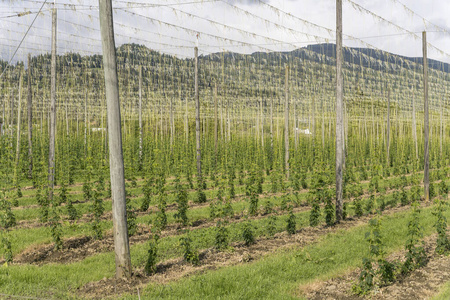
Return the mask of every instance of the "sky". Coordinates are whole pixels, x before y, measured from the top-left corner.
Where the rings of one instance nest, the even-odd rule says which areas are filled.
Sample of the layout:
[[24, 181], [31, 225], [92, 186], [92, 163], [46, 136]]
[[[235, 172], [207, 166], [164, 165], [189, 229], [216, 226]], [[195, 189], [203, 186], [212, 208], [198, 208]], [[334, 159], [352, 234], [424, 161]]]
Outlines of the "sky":
[[[152, 49], [181, 57], [191, 57], [198, 42], [199, 53], [204, 55], [224, 51], [244, 53], [279, 51], [291, 51], [311, 44], [335, 42], [336, 0], [222, 0], [113, 0], [116, 46], [126, 43], [142, 44]], [[344, 47], [365, 47], [383, 50], [406, 56], [422, 56], [422, 31], [427, 30], [428, 57], [450, 63], [450, 7], [450, 0], [343, 0], [343, 19]], [[51, 8], [55, 5], [58, 9], [58, 53], [77, 52], [83, 55], [101, 54], [98, 0], [52, 0], [43, 5], [45, 0], [0, 0], [0, 58], [9, 61], [23, 38], [23, 42], [12, 61], [25, 60], [28, 53], [35, 55], [49, 52], [51, 37]], [[43, 8], [26, 36], [25, 35], [42, 4]]]

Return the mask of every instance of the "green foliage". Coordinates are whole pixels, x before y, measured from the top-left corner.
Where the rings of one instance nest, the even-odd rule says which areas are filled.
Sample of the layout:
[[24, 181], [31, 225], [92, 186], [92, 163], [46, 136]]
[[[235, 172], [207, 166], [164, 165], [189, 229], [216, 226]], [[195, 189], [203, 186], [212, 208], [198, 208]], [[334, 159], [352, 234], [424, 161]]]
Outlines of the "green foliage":
[[203, 190], [198, 189], [196, 193], [195, 201], [193, 202], [198, 203], [206, 203], [207, 200], [206, 195]]
[[257, 215], [258, 211], [258, 203], [259, 197], [256, 193], [252, 193], [250, 196], [249, 201], [250, 202], [249, 209], [249, 214], [253, 216]]
[[153, 177], [149, 177], [145, 182], [145, 183], [142, 189], [143, 191], [144, 196], [141, 203], [140, 210], [143, 212], [147, 211], [149, 207], [151, 201], [151, 197], [152, 195], [154, 182], [153, 181]]
[[348, 204], [349, 203], [345, 202], [343, 204], [343, 210], [342, 219], [345, 220], [347, 219], [348, 213]]
[[54, 243], [54, 249], [57, 250], [61, 250], [63, 246], [63, 243], [61, 238], [62, 234], [62, 229], [60, 221], [60, 211], [58, 207], [56, 206], [52, 206], [51, 212], [49, 220], [51, 228], [51, 233]]
[[242, 228], [242, 239], [243, 239], [246, 246], [247, 246], [251, 245], [255, 243], [254, 231], [254, 227], [250, 221], [247, 221], [243, 223]]
[[100, 224], [101, 216], [103, 215], [104, 211], [104, 205], [101, 192], [97, 191], [93, 191], [93, 202], [90, 209], [91, 211], [91, 226], [92, 234], [94, 238], [99, 240], [103, 238], [103, 233]]
[[147, 260], [144, 269], [147, 275], [151, 275], [155, 273], [157, 269], [156, 266], [158, 255], [158, 250], [159, 234], [155, 233], [156, 234], [152, 234], [149, 240], [148, 245], [148, 249]]
[[294, 214], [293, 211], [292, 207], [290, 207], [289, 212], [288, 219], [287, 217], [286, 229], [287, 233], [291, 235], [296, 233], [296, 219]]
[[266, 230], [267, 234], [269, 237], [273, 237], [276, 232], [276, 225], [277, 217], [275, 216], [270, 216], [268, 220], [268, 222]]
[[130, 236], [134, 236], [132, 235], [136, 234], [137, 230], [136, 213], [135, 210], [131, 204], [131, 202], [129, 198], [126, 198], [126, 207], [127, 223], [128, 235]]
[[434, 198], [435, 196], [436, 198], [436, 193], [435, 184], [431, 183], [429, 185], [429, 198], [430, 200]]
[[445, 180], [442, 180], [439, 184], [439, 194], [445, 196], [447, 196], [449, 191], [448, 185], [446, 184]]
[[367, 200], [365, 208], [365, 210], [367, 214], [371, 214], [373, 211], [375, 204], [375, 196], [373, 193]]
[[264, 209], [263, 214], [266, 215], [271, 214], [274, 210], [273, 208], [274, 206], [271, 200], [270, 199], [266, 199], [266, 201], [264, 203]]
[[362, 199], [360, 198], [356, 198], [354, 201], [355, 212], [355, 216], [358, 217], [359, 217], [363, 216]]
[[157, 203], [158, 210], [155, 221], [155, 225], [156, 227], [159, 231], [165, 229], [167, 225], [167, 219], [166, 210], [167, 204], [166, 200], [167, 196], [165, 192], [165, 179], [163, 174], [160, 174], [157, 179], [156, 185], [157, 187], [157, 197], [158, 205]]
[[426, 264], [427, 260], [426, 254], [424, 249], [423, 234], [423, 229], [420, 223], [420, 210], [418, 202], [413, 202], [412, 207], [412, 211], [408, 225], [408, 239], [405, 246], [406, 254], [406, 259], [402, 267], [402, 273], [405, 274], [410, 272]]
[[[379, 285], [379, 283], [384, 284], [388, 284], [394, 281], [396, 268], [394, 264], [384, 259], [385, 252], [383, 238], [381, 232], [381, 219], [377, 217], [369, 220], [369, 232], [366, 231], [365, 238], [369, 246], [369, 256], [363, 258], [363, 265], [357, 282], [352, 287], [354, 293], [361, 295], [367, 295], [374, 287]], [[374, 268], [374, 263], [378, 263], [378, 269]]]
[[11, 242], [8, 233], [3, 233], [1, 236], [1, 240], [3, 257], [6, 263], [12, 263], [13, 259], [12, 248]]
[[335, 216], [335, 208], [332, 201], [331, 193], [327, 193], [327, 191], [324, 196], [325, 208], [324, 207], [325, 215], [326, 226], [331, 226], [334, 224]]
[[403, 187], [401, 191], [401, 195], [400, 202], [402, 206], [404, 206], [408, 205], [410, 203], [408, 197], [408, 195], [405, 189]]
[[441, 254], [447, 254], [450, 250], [450, 242], [447, 235], [447, 220], [444, 214], [446, 209], [447, 203], [442, 199], [436, 199], [433, 214], [436, 218], [436, 221], [434, 225], [436, 229], [437, 233], [436, 250], [435, 248], [436, 253]]
[[361, 295], [367, 295], [373, 288], [375, 284], [374, 283], [376, 272], [373, 267], [373, 263], [371, 259], [367, 258], [363, 258], [363, 264], [361, 272], [358, 278], [358, 281], [352, 286], [352, 290], [354, 294]]
[[223, 221], [219, 220], [216, 225], [215, 242], [215, 248], [218, 250], [224, 250], [228, 248], [229, 242], [228, 230], [224, 225]]
[[184, 226], [188, 225], [188, 219], [187, 212], [189, 207], [188, 204], [188, 195], [186, 190], [183, 184], [180, 183], [180, 179], [178, 175], [175, 180], [176, 201], [177, 205], [177, 211], [174, 215], [175, 219], [179, 220], [182, 225]]
[[70, 199], [68, 199], [66, 207], [66, 211], [68, 216], [69, 216], [69, 220], [73, 221], [77, 220], [79, 216], [78, 213], [78, 212]]
[[185, 235], [180, 238], [180, 244], [183, 249], [183, 256], [185, 261], [190, 263], [196, 266], [199, 262], [199, 256], [197, 252], [192, 247], [192, 240], [187, 232]]
[[3, 194], [2, 198], [0, 200], [0, 227], [6, 228], [7, 229], [15, 226], [16, 224], [16, 218], [12, 210], [10, 201], [8, 201], [7, 197], [5, 192], [1, 193]]
[[309, 222], [311, 227], [314, 227], [318, 225], [320, 220], [320, 214], [321, 216], [320, 209], [320, 205], [318, 199], [314, 199], [312, 203], [312, 209], [311, 207]]
[[36, 200], [40, 207], [40, 221], [45, 224], [48, 220], [49, 206], [48, 194], [48, 190], [47, 186], [44, 190], [44, 195], [42, 195], [42, 189], [39, 187], [36, 192]]

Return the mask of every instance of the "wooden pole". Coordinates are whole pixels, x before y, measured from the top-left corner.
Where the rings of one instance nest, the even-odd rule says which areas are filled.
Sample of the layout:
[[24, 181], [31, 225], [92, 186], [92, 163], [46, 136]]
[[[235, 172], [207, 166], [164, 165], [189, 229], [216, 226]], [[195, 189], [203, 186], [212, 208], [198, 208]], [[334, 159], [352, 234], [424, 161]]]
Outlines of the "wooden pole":
[[22, 100], [21, 102], [22, 94], [22, 88], [23, 74], [21, 69], [20, 74], [19, 82], [18, 101], [17, 124], [17, 129], [16, 150], [16, 157], [15, 162], [14, 177], [15, 183], [17, 186], [18, 182], [17, 171], [19, 163], [20, 153], [20, 142], [21, 120], [21, 116]]
[[427, 51], [427, 47], [426, 34], [425, 30], [422, 34], [423, 40], [423, 81], [424, 87], [424, 193], [425, 201], [429, 201], [429, 122], [428, 99], [428, 74]]
[[195, 96], [196, 114], [196, 142], [197, 162], [197, 171], [198, 183], [202, 182], [201, 161], [200, 137], [200, 104], [199, 100], [198, 81], [198, 47], [194, 47], [195, 64], [195, 68], [194, 73], [195, 71], [194, 84], [195, 91], [194, 98]]
[[107, 105], [110, 160], [110, 171], [112, 202], [113, 231], [115, 251], [116, 273], [116, 278], [127, 278], [131, 277], [131, 264], [128, 233], [127, 230], [126, 205], [125, 192], [124, 167], [122, 147], [121, 121], [116, 56], [113, 22], [112, 5], [111, 0], [99, 0], [100, 25], [102, 42], [104, 73], [105, 71], [105, 89]]
[[28, 130], [28, 160], [29, 164], [28, 173], [28, 178], [30, 179], [32, 178], [33, 170], [33, 162], [32, 141], [32, 117], [33, 113], [32, 108], [32, 97], [31, 76], [31, 56], [32, 55], [28, 54], [28, 69], [27, 88], [28, 92], [27, 99], [27, 108]]
[[143, 141], [143, 137], [142, 118], [142, 66], [140, 66], [139, 71], [139, 168], [142, 169], [142, 157]]
[[49, 200], [53, 199], [54, 180], [55, 174], [55, 149], [56, 127], [56, 66], [57, 26], [57, 13], [56, 8], [53, 8], [52, 13], [52, 34], [51, 57], [51, 82], [50, 117], [50, 122], [49, 145], [49, 162], [48, 169], [49, 189], [50, 187], [49, 196]]
[[387, 165], [389, 168], [390, 156], [390, 90], [388, 87], [387, 104], [387, 127], [386, 131], [387, 139], [386, 145], [387, 149]]
[[273, 100], [274, 96], [271, 97], [270, 110], [270, 134], [271, 150], [272, 155], [273, 153], [273, 121]]
[[215, 168], [217, 164], [218, 142], [218, 108], [217, 89], [217, 83], [215, 83], [214, 90], [214, 118], [215, 122], [214, 127], [214, 139], [215, 159]]
[[289, 179], [289, 66], [286, 66], [285, 71], [285, 162], [286, 178]]
[[343, 59], [342, 48], [342, 0], [336, 0], [336, 73], [336, 222], [340, 222], [342, 218], [343, 202], [343, 166], [344, 152], [343, 145], [344, 147], [343, 134], [343, 84], [342, 63]]
[[418, 145], [417, 136], [416, 121], [415, 102], [414, 95], [414, 91], [412, 94], [412, 129], [413, 137], [415, 145], [416, 159], [417, 160], [419, 159], [418, 154]]

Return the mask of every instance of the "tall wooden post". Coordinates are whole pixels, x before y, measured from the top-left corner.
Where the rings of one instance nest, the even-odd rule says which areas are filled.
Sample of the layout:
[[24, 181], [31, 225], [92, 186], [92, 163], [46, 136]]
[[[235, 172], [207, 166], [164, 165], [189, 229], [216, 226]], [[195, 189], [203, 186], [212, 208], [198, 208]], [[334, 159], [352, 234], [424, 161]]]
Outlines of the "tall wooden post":
[[143, 141], [143, 137], [142, 118], [142, 66], [140, 66], [139, 71], [139, 168], [142, 169], [142, 157]]
[[198, 81], [198, 47], [194, 47], [195, 65], [195, 71], [194, 69], [195, 74], [194, 81], [195, 91], [194, 98], [195, 96], [196, 114], [196, 142], [197, 162], [197, 172], [198, 182], [200, 183], [202, 182], [201, 163], [201, 159], [200, 138], [200, 104], [199, 100]]
[[14, 178], [15, 184], [18, 185], [18, 181], [17, 172], [19, 163], [20, 153], [20, 141], [21, 133], [20, 135], [21, 129], [21, 121], [22, 95], [22, 89], [23, 73], [21, 69], [20, 74], [19, 81], [18, 102], [17, 123], [17, 129], [16, 150], [16, 157], [15, 161]]
[[285, 73], [285, 162], [286, 178], [289, 179], [289, 66], [286, 66]]
[[386, 132], [387, 140], [386, 144], [387, 150], [387, 164], [389, 168], [390, 158], [390, 90], [388, 87], [387, 104], [387, 128]]
[[274, 96], [271, 97], [270, 110], [270, 131], [271, 153], [273, 154], [274, 149], [273, 148], [273, 100]]
[[214, 127], [214, 139], [215, 159], [215, 163], [214, 167], [216, 167], [217, 163], [218, 143], [218, 108], [217, 89], [217, 83], [215, 83], [214, 90], [214, 122], [215, 120]]
[[336, 222], [340, 222], [342, 218], [343, 206], [343, 163], [344, 157], [343, 122], [343, 84], [342, 63], [343, 59], [342, 48], [342, 0], [336, 0]]
[[415, 144], [416, 160], [418, 160], [419, 159], [418, 154], [418, 143], [417, 138], [416, 119], [415, 106], [414, 91], [412, 94], [412, 129], [413, 137]]
[[31, 76], [31, 56], [32, 55], [28, 54], [28, 69], [27, 88], [28, 92], [27, 99], [27, 108], [28, 130], [28, 160], [29, 164], [28, 173], [28, 178], [30, 179], [32, 178], [33, 170], [33, 162], [32, 141], [32, 117], [33, 113], [32, 108], [32, 97]]
[[428, 74], [427, 51], [427, 47], [426, 34], [425, 30], [422, 34], [423, 40], [423, 81], [424, 87], [424, 193], [425, 201], [429, 201], [429, 122], [428, 99]]
[[263, 101], [263, 97], [261, 97], [260, 104], [261, 123], [261, 146], [263, 150], [264, 148], [264, 118]]
[[439, 100], [440, 106], [440, 156], [442, 159], [443, 155], [443, 133], [444, 129], [443, 122], [443, 111], [442, 102], [442, 98], [441, 96]]
[[105, 71], [105, 89], [107, 105], [110, 160], [110, 172], [112, 199], [113, 232], [115, 251], [116, 273], [116, 278], [127, 278], [131, 277], [131, 264], [129, 242], [127, 228], [126, 207], [125, 192], [124, 169], [122, 146], [121, 121], [117, 70], [112, 8], [112, 0], [99, 0], [100, 25], [102, 42], [104, 73]]
[[50, 121], [49, 144], [49, 160], [48, 171], [49, 189], [50, 187], [49, 196], [49, 200], [53, 199], [54, 180], [55, 172], [55, 155], [56, 121], [56, 60], [57, 22], [57, 12], [55, 7], [52, 11], [52, 34], [51, 57], [51, 86], [50, 109]]
[[189, 137], [189, 126], [188, 109], [188, 97], [185, 97], [185, 135], [186, 145], [188, 145]]

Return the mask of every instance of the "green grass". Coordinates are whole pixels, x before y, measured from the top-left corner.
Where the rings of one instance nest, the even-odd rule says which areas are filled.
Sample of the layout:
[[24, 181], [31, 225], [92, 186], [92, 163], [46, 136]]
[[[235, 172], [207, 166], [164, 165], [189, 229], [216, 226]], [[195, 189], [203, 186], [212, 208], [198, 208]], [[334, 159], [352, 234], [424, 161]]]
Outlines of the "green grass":
[[450, 299], [450, 282], [445, 282], [439, 289], [439, 293], [432, 298], [432, 300], [446, 300]]

